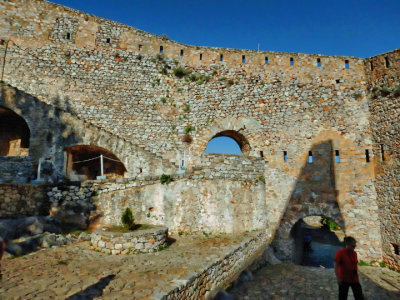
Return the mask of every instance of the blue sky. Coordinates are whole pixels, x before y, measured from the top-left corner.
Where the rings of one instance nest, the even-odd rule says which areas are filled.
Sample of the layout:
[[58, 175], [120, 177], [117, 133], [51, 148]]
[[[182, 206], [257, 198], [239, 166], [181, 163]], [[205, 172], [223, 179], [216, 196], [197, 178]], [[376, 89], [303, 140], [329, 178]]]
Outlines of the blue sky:
[[51, 1], [129, 25], [154, 34], [166, 34], [175, 41], [194, 45], [249, 49], [256, 49], [260, 43], [260, 50], [273, 51], [312, 53], [335, 55], [347, 55], [361, 57], [367, 57], [395, 49], [400, 47], [400, 0], [300, 0], [275, 0], [246, 0], [167, 0], [161, 1], [137, 0], [57, 0]]

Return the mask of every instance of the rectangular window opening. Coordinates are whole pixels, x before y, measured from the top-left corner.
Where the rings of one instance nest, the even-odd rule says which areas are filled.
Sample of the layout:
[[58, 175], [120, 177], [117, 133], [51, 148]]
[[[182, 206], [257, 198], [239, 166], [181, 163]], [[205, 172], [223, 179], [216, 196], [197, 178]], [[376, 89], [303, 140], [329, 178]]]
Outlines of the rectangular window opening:
[[384, 149], [385, 151], [384, 146], [383, 144], [380, 145], [381, 151], [381, 160], [384, 161], [385, 161], [385, 154]]
[[319, 58], [317, 58], [317, 67], [321, 67], [321, 59]]
[[308, 163], [313, 163], [313, 156], [312, 151], [309, 151], [308, 158]]
[[370, 70], [373, 71], [374, 67], [372, 60], [370, 63]]
[[111, 43], [111, 39], [109, 38], [107, 38], [106, 41], [107, 44], [110, 44]]
[[396, 255], [400, 255], [400, 249], [399, 245], [395, 244], [392, 244], [393, 248], [394, 248], [394, 252]]
[[222, 62], [224, 59], [223, 54], [220, 54], [220, 61]]
[[163, 46], [160, 46], [160, 54], [164, 54], [163, 53], [164, 49], [163, 51]]
[[246, 62], [245, 55], [242, 55], [242, 63], [245, 63]]
[[365, 151], [365, 158], [367, 163], [371, 162], [370, 161], [370, 156], [369, 151], [367, 148]]
[[143, 47], [143, 45], [139, 44], [138, 46], [138, 50], [141, 51]]
[[291, 56], [290, 61], [290, 65], [293, 66], [294, 64], [294, 60]]
[[201, 53], [199, 59], [202, 60], [203, 59], [203, 55]]
[[71, 35], [68, 31], [68, 33], [66, 33], [66, 39], [69, 40], [71, 39]]
[[288, 160], [288, 158], [287, 151], [283, 151], [284, 161], [285, 162], [289, 161]]
[[143, 168], [139, 168], [139, 173], [142, 173], [143, 170], [141, 169]]
[[180, 52], [180, 56], [184, 56], [184, 52], [181, 48]]
[[336, 79], [335, 81], [337, 85], [338, 84], [340, 83], [340, 79]]
[[335, 159], [338, 164], [340, 161], [340, 159], [339, 150], [335, 150]]
[[349, 60], [345, 60], [345, 68], [348, 69], [349, 69]]
[[386, 68], [389, 68], [390, 66], [390, 62], [388, 57], [385, 57], [385, 64]]
[[265, 57], [265, 64], [269, 64], [269, 62], [268, 57]]
[[263, 158], [264, 157], [263, 152], [264, 151], [260, 151], [260, 157]]

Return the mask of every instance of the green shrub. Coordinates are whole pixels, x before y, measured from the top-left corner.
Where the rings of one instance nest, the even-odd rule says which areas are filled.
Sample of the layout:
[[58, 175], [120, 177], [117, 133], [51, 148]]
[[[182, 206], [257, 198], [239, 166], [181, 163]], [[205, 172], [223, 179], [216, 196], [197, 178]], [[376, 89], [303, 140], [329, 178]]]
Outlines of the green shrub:
[[191, 109], [189, 104], [186, 104], [183, 110], [185, 111], [183, 112], [190, 112]]
[[339, 224], [338, 224], [333, 220], [327, 217], [323, 216], [321, 220], [322, 228], [327, 230], [334, 231], [341, 230], [341, 228]]
[[400, 84], [394, 89], [393, 93], [394, 91], [394, 95], [395, 97], [399, 97], [400, 95]]
[[158, 246], [157, 251], [161, 251], [165, 249], [169, 248], [169, 244], [166, 242], [163, 243], [165, 244]]
[[172, 182], [173, 180], [174, 179], [170, 176], [172, 175], [162, 174], [160, 178], [160, 182], [163, 184], [168, 184]]
[[190, 134], [191, 132], [195, 130], [195, 128], [191, 125], [187, 125], [184, 130], [186, 134]]
[[262, 175], [261, 175], [256, 178], [256, 182], [260, 182], [265, 183], [265, 177]]
[[184, 69], [180, 67], [173, 69], [173, 71], [174, 75], [179, 78], [181, 78], [190, 74], [191, 72], [188, 70]]
[[382, 96], [387, 96], [392, 93], [392, 90], [391, 89], [387, 87], [384, 87], [380, 89], [380, 92]]
[[130, 208], [126, 208], [122, 215], [121, 220], [121, 221], [125, 228], [130, 229], [128, 230], [133, 230], [135, 226], [135, 220], [133, 216], [132, 211], [131, 212]]
[[226, 77], [222, 77], [217, 80], [221, 81], [225, 81], [226, 79]]
[[167, 98], [166, 97], [162, 97], [161, 99], [160, 97], [160, 101], [165, 104], [167, 102]]
[[379, 266], [382, 268], [386, 267], [386, 263], [382, 261], [380, 263], [379, 261]]
[[138, 54], [136, 57], [139, 61], [143, 59], [141, 58], [143, 58], [141, 54]]
[[362, 260], [361, 259], [358, 263], [359, 266], [368, 266], [370, 265], [366, 262]]
[[357, 100], [361, 98], [362, 96], [362, 94], [360, 93], [355, 93], [353, 96], [354, 99]]
[[231, 79], [229, 79], [228, 82], [229, 85], [233, 85], [234, 83], [235, 82]]
[[198, 80], [199, 79], [199, 75], [196, 73], [192, 73], [190, 76], [190, 80], [193, 82]]

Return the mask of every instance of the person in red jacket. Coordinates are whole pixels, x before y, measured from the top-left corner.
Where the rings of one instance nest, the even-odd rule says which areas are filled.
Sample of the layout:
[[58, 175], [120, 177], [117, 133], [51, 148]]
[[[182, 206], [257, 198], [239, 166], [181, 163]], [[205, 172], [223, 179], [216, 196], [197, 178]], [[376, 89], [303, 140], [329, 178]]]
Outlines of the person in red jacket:
[[339, 285], [339, 300], [347, 300], [349, 287], [353, 288], [352, 289], [355, 300], [362, 300], [364, 299], [361, 286], [359, 280], [357, 266], [358, 261], [356, 252], [354, 250], [356, 246], [356, 240], [352, 237], [345, 237], [344, 241], [345, 247], [337, 251], [334, 261], [334, 265], [336, 277]]

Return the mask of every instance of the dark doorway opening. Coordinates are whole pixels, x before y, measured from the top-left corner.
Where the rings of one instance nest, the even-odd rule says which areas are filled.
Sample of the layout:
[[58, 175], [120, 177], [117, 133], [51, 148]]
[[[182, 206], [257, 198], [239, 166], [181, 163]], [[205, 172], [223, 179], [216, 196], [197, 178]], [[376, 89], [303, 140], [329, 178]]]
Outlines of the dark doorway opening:
[[30, 131], [28, 126], [24, 119], [8, 108], [0, 107], [0, 156], [29, 156], [29, 147]]
[[338, 250], [343, 247], [343, 243], [344, 233], [340, 226], [333, 220], [324, 216], [311, 216], [300, 219], [291, 230], [290, 234], [294, 241], [293, 259], [294, 263], [302, 265], [318, 267], [333, 268], [335, 255]]
[[101, 160], [103, 160], [103, 175], [109, 178], [115, 178], [124, 177], [124, 173], [127, 171], [125, 167], [118, 157], [111, 152], [103, 148], [89, 145], [77, 145], [66, 149], [67, 156], [66, 167], [66, 176], [70, 179], [75, 181], [90, 180], [96, 179], [97, 176], [102, 176], [101, 171], [102, 164]]

